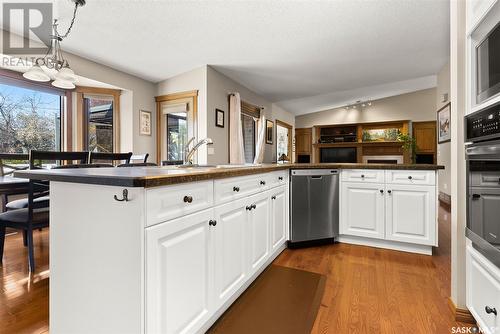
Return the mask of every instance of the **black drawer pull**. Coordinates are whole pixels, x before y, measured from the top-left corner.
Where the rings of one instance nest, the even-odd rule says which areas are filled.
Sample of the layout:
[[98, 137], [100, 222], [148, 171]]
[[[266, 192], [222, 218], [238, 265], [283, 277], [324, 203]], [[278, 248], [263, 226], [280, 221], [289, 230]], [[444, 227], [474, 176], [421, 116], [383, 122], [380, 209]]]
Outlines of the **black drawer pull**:
[[385, 193], [383, 192], [385, 191], [381, 189], [379, 190], [381, 194]]
[[193, 199], [192, 196], [184, 196], [183, 201], [186, 203], [192, 203]]
[[390, 194], [392, 193], [392, 190], [390, 190], [386, 191]]
[[472, 194], [472, 198], [474, 199], [478, 199], [482, 196], [479, 194]]
[[493, 315], [497, 316], [497, 312], [496, 308], [492, 308], [488, 306], [485, 306], [485, 310], [487, 314], [495, 314]]
[[216, 220], [209, 220], [209, 225], [212, 226], [216, 226], [217, 223]]
[[279, 176], [281, 177], [278, 177], [278, 180], [281, 181], [283, 180], [283, 177]]
[[264, 185], [267, 183], [264, 181], [260, 181], [260, 185]]
[[239, 192], [240, 190], [240, 188], [235, 186], [234, 188], [233, 186], [233, 191], [235, 192]]
[[362, 173], [361, 178], [365, 178], [365, 175], [363, 174]]
[[412, 180], [412, 176], [411, 175], [407, 177], [409, 178], [407, 179]]
[[272, 200], [276, 200], [276, 196], [272, 196], [271, 198]]
[[252, 206], [250, 205], [251, 206], [246, 206], [246, 210], [249, 211], [253, 210], [252, 209]]
[[256, 209], [256, 205], [254, 204], [252, 204], [251, 207], [252, 209]]

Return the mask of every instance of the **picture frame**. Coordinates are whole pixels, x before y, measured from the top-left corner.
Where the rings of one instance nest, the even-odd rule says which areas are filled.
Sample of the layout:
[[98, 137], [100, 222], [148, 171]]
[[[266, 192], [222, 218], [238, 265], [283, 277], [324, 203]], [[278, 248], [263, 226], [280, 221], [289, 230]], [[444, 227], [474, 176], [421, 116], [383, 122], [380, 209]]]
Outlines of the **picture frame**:
[[140, 110], [140, 120], [139, 125], [140, 135], [149, 136], [151, 136], [152, 132], [151, 131], [152, 113], [149, 111], [144, 110]]
[[273, 144], [274, 125], [274, 122], [270, 120], [266, 120], [266, 144]]
[[223, 110], [217, 109], [216, 108], [215, 117], [215, 126], [217, 127], [224, 128], [225, 124], [225, 113]]
[[451, 103], [447, 103], [446, 105], [441, 108], [437, 111], [437, 132], [438, 144], [446, 143], [451, 141]]

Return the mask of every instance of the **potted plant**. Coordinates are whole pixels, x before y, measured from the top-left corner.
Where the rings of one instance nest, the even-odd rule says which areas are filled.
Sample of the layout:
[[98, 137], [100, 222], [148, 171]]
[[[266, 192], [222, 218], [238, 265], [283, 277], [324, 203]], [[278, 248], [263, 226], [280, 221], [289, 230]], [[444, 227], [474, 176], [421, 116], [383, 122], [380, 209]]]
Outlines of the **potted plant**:
[[411, 136], [411, 135], [407, 134], [399, 133], [397, 137], [398, 141], [402, 142], [402, 150], [410, 156], [411, 163], [415, 163], [416, 154], [417, 148], [416, 139]]

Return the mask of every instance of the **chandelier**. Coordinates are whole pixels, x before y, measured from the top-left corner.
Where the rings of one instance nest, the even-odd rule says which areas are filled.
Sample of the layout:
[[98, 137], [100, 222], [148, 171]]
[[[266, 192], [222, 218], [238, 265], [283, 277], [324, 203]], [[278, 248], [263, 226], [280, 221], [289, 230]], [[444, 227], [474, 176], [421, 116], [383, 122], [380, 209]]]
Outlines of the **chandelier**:
[[71, 22], [67, 30], [64, 34], [59, 34], [57, 19], [55, 19], [52, 26], [53, 30], [53, 35], [51, 35], [51, 43], [46, 53], [43, 57], [36, 58], [32, 67], [22, 75], [23, 77], [30, 80], [40, 82], [47, 82], [51, 81], [51, 77], [44, 70], [44, 68], [57, 71], [51, 84], [56, 87], [64, 89], [73, 89], [77, 80], [75, 73], [70, 67], [68, 61], [64, 59], [60, 44], [70, 33], [75, 21], [78, 8], [85, 5], [85, 0], [70, 0], [75, 3], [75, 5]]

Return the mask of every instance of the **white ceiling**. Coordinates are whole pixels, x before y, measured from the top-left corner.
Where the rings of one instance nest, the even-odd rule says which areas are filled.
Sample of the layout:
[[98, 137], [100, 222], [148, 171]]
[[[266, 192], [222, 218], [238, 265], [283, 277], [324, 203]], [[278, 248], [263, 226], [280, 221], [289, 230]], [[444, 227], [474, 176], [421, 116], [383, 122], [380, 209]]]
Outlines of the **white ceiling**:
[[[156, 82], [203, 65], [208, 64], [273, 102], [299, 99], [318, 95], [325, 96], [340, 91], [353, 91], [357, 89], [428, 76], [436, 74], [447, 61], [449, 53], [449, 0], [404, 0], [270, 1], [177, 1], [87, 0], [87, 5], [80, 9], [75, 28], [62, 45], [65, 50], [152, 81]], [[61, 30], [66, 27], [72, 12], [72, 3], [68, 0], [57, 0], [57, 9]], [[303, 113], [292, 105], [291, 111]]]

